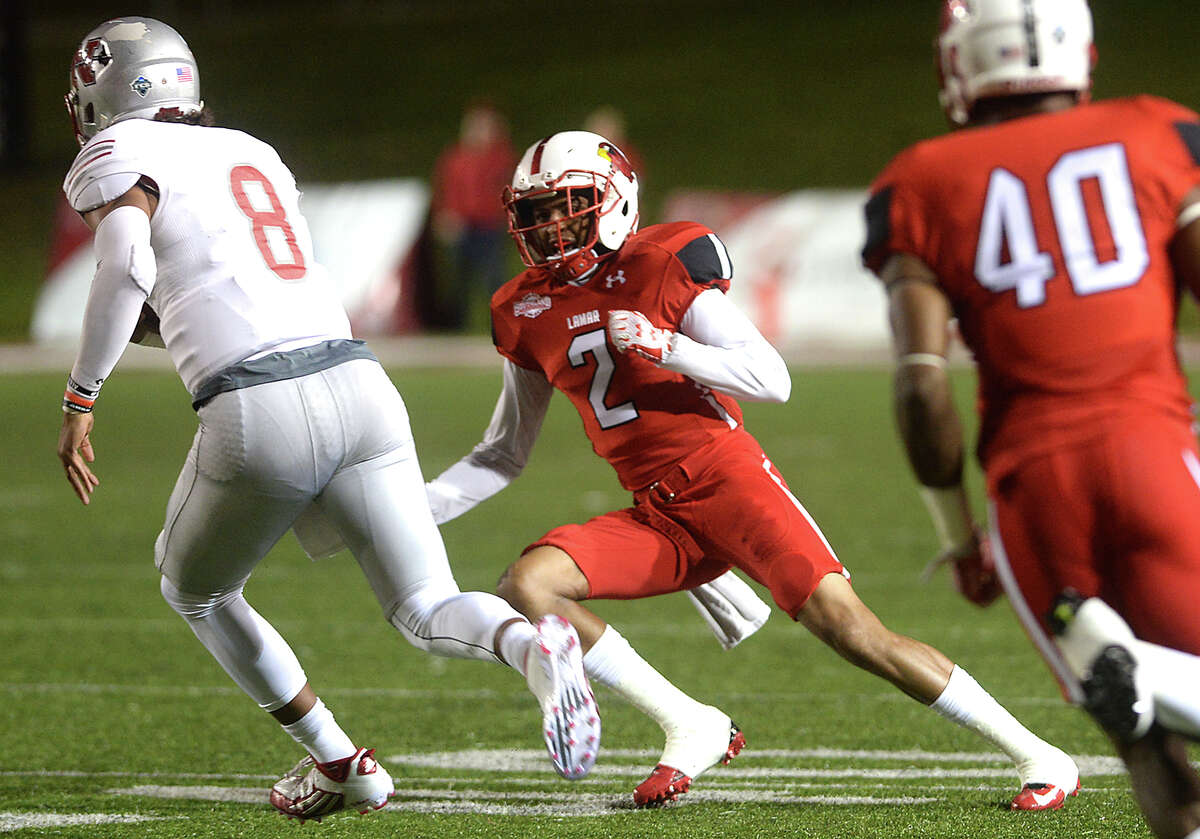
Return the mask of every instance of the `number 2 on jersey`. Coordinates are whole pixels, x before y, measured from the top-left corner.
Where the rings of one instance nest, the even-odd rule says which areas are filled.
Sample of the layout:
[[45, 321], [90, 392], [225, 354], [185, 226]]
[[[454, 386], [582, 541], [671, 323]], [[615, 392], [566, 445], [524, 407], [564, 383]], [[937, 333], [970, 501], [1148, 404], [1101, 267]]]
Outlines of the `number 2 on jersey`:
[[588, 364], [587, 355], [591, 356], [596, 366], [589, 389], [589, 401], [601, 429], [607, 430], [638, 418], [639, 414], [632, 400], [627, 401], [611, 408], [606, 405], [606, 396], [614, 371], [614, 363], [607, 347], [605, 330], [601, 329], [575, 335], [568, 348], [568, 361], [574, 369]]
[[[1115, 143], [1067, 152], [1059, 158], [1047, 176], [1048, 193], [1066, 269], [1075, 294], [1086, 295], [1135, 285], [1149, 265], [1148, 248], [1138, 214], [1124, 147]], [[1045, 284], [1056, 275], [1052, 255], [1039, 249], [1027, 187], [1021, 179], [1001, 167], [992, 171], [984, 204], [975, 265], [976, 278], [984, 287], [999, 293], [1015, 289], [1018, 307], [1027, 308], [1043, 304], [1046, 298]], [[1097, 182], [1106, 222], [1116, 249], [1116, 258], [1101, 263], [1088, 219], [1082, 184], [1089, 179]], [[1008, 261], [1003, 263], [1006, 244]]]
[[[230, 188], [238, 208], [250, 219], [255, 242], [268, 268], [283, 280], [296, 280], [305, 277], [306, 267], [303, 255], [296, 240], [295, 234], [273, 185], [261, 171], [250, 165], [238, 165], [230, 171]], [[290, 261], [281, 261], [276, 252], [285, 250], [290, 251]], [[269, 204], [270, 209], [260, 209], [265, 204]], [[278, 231], [277, 235], [269, 235], [269, 231]]]

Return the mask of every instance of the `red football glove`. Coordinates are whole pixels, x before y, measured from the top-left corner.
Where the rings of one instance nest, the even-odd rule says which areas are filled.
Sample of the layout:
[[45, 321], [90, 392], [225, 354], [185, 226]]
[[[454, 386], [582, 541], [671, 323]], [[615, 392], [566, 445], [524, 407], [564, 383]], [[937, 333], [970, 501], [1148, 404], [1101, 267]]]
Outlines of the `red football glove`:
[[927, 581], [941, 565], [951, 564], [955, 589], [966, 599], [980, 607], [986, 607], [999, 598], [1003, 592], [996, 570], [989, 539], [985, 531], [977, 529], [971, 544], [945, 551], [928, 564], [922, 576]]
[[672, 353], [675, 334], [671, 330], [655, 328], [644, 315], [637, 311], [621, 310], [612, 310], [609, 315], [608, 326], [608, 335], [614, 347], [621, 353], [631, 350], [656, 364], [663, 364]]

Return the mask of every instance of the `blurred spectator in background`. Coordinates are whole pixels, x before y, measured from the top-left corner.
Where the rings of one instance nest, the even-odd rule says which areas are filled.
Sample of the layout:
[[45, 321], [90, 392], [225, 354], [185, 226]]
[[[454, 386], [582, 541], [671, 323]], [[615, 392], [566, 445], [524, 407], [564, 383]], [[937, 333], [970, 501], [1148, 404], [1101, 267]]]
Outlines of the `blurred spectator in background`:
[[611, 105], [601, 105], [592, 111], [586, 118], [583, 125], [583, 130], [605, 137], [622, 151], [639, 177], [639, 183], [644, 186], [646, 169], [644, 160], [639, 150], [629, 139], [626, 132], [626, 122], [623, 112]]
[[439, 281], [438, 319], [441, 324], [453, 328], [462, 328], [468, 324], [472, 301], [480, 291], [486, 300], [508, 277], [506, 266], [506, 222], [500, 198], [516, 163], [505, 116], [490, 102], [475, 102], [467, 107], [462, 118], [459, 140], [443, 151], [435, 166], [433, 189], [433, 230], [442, 254], [443, 275]]

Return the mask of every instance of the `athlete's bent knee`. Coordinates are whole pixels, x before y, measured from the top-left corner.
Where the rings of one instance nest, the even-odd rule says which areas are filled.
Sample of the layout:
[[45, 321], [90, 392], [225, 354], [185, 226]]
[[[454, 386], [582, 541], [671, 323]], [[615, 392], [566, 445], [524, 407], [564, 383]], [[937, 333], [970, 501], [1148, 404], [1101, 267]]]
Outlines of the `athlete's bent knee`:
[[173, 610], [190, 623], [204, 620], [233, 600], [241, 598], [244, 587], [240, 584], [228, 590], [202, 593], [182, 592], [167, 576], [163, 575], [160, 581], [160, 591], [164, 599]]
[[558, 549], [543, 546], [526, 553], [507, 568], [497, 584], [497, 594], [530, 619], [536, 619], [554, 610], [556, 604], [560, 599], [579, 600], [582, 596], [573, 578], [583, 576], [568, 555]]

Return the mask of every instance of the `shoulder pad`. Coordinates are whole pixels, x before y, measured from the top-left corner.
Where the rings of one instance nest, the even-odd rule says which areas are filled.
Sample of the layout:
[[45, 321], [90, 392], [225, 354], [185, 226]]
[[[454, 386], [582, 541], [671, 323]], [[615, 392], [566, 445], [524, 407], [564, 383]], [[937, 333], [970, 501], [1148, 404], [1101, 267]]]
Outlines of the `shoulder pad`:
[[716, 234], [710, 231], [698, 232], [700, 234], [694, 237], [675, 252], [676, 257], [687, 271], [692, 281], [699, 285], [728, 287], [729, 282], [732, 278], [732, 264], [726, 247]]
[[889, 184], [871, 195], [866, 204], [864, 210], [867, 234], [861, 256], [863, 263], [876, 272], [881, 266], [885, 255], [885, 248], [891, 236], [890, 209], [893, 186]]
[[732, 263], [725, 245], [709, 227], [696, 222], [672, 222], [648, 227], [636, 234], [639, 241], [657, 246], [670, 253], [682, 266], [693, 283], [708, 287], [717, 287], [725, 292], [732, 277]]
[[1189, 152], [1194, 163], [1200, 167], [1200, 122], [1176, 122], [1174, 125], [1175, 129]]
[[119, 123], [110, 129], [100, 133], [81, 149], [64, 181], [63, 190], [72, 207], [82, 213], [96, 208], [117, 198], [133, 186], [143, 173], [138, 161], [136, 132], [118, 131], [125, 123]]

